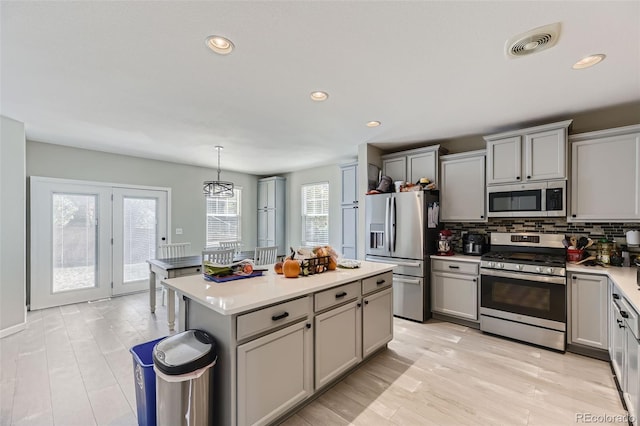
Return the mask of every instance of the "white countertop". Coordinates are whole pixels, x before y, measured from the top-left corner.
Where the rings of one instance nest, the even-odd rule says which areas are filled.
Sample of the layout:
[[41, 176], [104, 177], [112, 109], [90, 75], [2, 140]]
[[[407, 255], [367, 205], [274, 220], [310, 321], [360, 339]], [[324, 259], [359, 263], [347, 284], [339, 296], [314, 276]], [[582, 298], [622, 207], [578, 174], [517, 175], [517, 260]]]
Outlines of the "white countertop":
[[480, 263], [480, 256], [476, 256], [459, 254], [455, 254], [451, 256], [431, 255], [430, 257], [431, 259], [448, 260], [461, 261], [463, 262]]
[[269, 268], [262, 276], [219, 283], [205, 280], [202, 275], [194, 275], [162, 280], [163, 284], [199, 303], [200, 303], [223, 315], [232, 315], [309, 294], [329, 288], [392, 270], [395, 265], [375, 262], [360, 261], [361, 267], [353, 269], [339, 269], [305, 277], [291, 278], [286, 278], [273, 272], [273, 265], [265, 266]]
[[635, 266], [631, 267], [616, 267], [586, 266], [566, 263], [567, 276], [571, 272], [607, 275], [617, 286], [621, 291], [626, 299], [633, 305], [636, 310], [640, 313], [640, 287], [636, 284], [637, 276], [637, 270]]

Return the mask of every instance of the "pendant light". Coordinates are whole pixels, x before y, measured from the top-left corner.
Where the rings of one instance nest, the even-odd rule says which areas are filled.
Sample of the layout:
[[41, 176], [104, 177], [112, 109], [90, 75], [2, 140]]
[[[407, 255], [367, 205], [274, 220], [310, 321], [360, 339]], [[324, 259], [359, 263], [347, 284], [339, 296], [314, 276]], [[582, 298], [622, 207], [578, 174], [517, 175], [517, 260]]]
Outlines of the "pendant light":
[[221, 146], [215, 146], [216, 151], [217, 149], [218, 157], [217, 180], [213, 181], [205, 181], [203, 184], [203, 194], [207, 197], [219, 198], [228, 197], [233, 197], [234, 193], [234, 185], [232, 182], [224, 181], [220, 181], [220, 152], [223, 147]]

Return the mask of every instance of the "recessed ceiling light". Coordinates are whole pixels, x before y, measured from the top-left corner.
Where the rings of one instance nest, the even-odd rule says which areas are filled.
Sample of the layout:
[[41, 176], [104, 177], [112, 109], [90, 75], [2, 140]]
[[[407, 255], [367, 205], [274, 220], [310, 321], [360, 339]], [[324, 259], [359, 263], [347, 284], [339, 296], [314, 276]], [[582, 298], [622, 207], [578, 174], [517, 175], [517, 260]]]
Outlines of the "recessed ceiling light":
[[224, 37], [220, 36], [213, 35], [213, 36], [208, 36], [205, 43], [210, 49], [219, 54], [224, 55], [231, 53], [234, 48], [233, 43], [228, 39]]
[[310, 94], [311, 99], [315, 101], [324, 101], [328, 98], [328, 94], [326, 92], [320, 91], [315, 91]]
[[590, 55], [585, 57], [581, 59], [572, 66], [573, 69], [582, 69], [590, 67], [597, 64], [606, 58], [606, 54], [596, 54]]
[[370, 121], [366, 123], [367, 128], [368, 127], [377, 127], [381, 125], [381, 122], [379, 121]]

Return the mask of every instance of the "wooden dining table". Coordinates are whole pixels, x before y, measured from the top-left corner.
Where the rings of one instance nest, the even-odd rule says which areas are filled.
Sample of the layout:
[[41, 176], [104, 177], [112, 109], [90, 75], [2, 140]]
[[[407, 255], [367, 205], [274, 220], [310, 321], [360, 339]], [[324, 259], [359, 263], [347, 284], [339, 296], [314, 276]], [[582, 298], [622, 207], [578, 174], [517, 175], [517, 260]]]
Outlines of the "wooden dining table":
[[[156, 302], [156, 280], [175, 278], [183, 276], [202, 274], [202, 255], [193, 255], [184, 257], [157, 259], [151, 259], [147, 260], [149, 267], [149, 292], [150, 312], [155, 314]], [[174, 330], [175, 326], [175, 292], [172, 288], [167, 288], [167, 316], [168, 326], [170, 331]], [[234, 255], [234, 261], [237, 261], [253, 257], [255, 251], [240, 251]]]

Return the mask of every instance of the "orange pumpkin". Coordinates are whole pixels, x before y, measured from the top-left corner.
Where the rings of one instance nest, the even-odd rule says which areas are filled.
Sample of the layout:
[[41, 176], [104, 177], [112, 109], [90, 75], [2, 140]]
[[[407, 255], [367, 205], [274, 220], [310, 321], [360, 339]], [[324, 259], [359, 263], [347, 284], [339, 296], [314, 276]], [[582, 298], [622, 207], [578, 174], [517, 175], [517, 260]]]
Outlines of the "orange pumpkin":
[[283, 263], [283, 272], [285, 277], [290, 278], [297, 278], [300, 272], [300, 266], [298, 260], [288, 259]]
[[332, 255], [329, 259], [328, 268], [328, 270], [334, 270], [337, 268], [337, 264], [336, 260]]
[[274, 271], [278, 274], [283, 274], [283, 262], [277, 262], [274, 266]]

